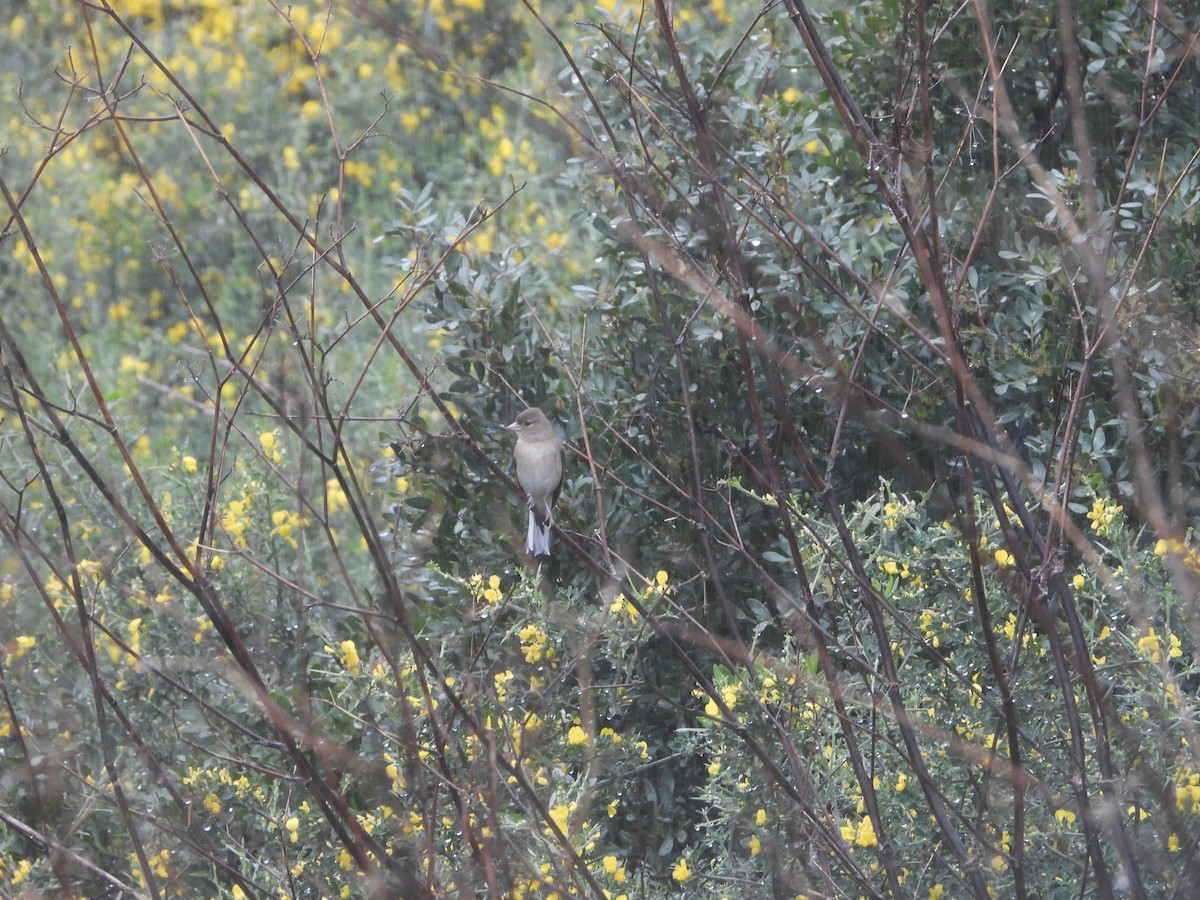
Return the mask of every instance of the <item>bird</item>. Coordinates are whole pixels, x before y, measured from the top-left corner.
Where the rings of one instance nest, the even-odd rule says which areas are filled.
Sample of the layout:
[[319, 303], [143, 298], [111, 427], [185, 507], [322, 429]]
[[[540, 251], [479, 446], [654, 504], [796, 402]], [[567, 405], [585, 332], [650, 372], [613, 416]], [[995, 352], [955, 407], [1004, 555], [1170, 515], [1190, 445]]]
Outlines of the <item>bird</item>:
[[564, 449], [549, 420], [540, 409], [531, 407], [522, 411], [506, 429], [518, 435], [514, 451], [517, 481], [526, 494], [529, 512], [527, 538], [527, 552], [533, 556], [550, 556], [550, 529], [553, 507], [561, 490], [564, 466]]

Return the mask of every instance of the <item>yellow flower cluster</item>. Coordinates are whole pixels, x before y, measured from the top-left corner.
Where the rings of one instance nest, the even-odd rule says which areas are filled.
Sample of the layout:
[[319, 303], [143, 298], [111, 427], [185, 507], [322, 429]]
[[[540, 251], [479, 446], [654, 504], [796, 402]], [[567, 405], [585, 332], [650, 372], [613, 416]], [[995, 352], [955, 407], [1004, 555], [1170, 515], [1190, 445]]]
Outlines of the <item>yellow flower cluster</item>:
[[840, 830], [842, 838], [846, 843], [865, 848], [877, 846], [878, 842], [873, 823], [869, 816], [862, 816], [857, 823], [848, 820], [843, 823]]
[[361, 670], [361, 661], [355, 641], [347, 639], [340, 642], [336, 649], [329, 645], [324, 645], [324, 651], [337, 657], [346, 670], [355, 675], [360, 674]]
[[[1162, 660], [1162, 653], [1163, 647], [1160, 638], [1155, 629], [1151, 627], [1147, 631], [1146, 635], [1138, 640], [1138, 650], [1154, 664], [1158, 665]], [[1166, 651], [1169, 658], [1175, 659], [1182, 656], [1182, 646], [1179, 638], [1172, 634], [1168, 634]]]
[[550, 660], [553, 656], [553, 648], [547, 648], [548, 637], [545, 631], [537, 625], [529, 624], [522, 628], [519, 634], [522, 652], [527, 663], [534, 664], [540, 662], [544, 659]]
[[1189, 773], [1177, 784], [1175, 792], [1175, 802], [1178, 810], [1200, 816], [1200, 773]]
[[1087, 518], [1090, 520], [1092, 529], [1098, 536], [1103, 537], [1109, 536], [1118, 516], [1123, 510], [1123, 506], [1110, 503], [1101, 498], [1096, 498], [1091, 509], [1087, 514]]
[[605, 873], [611, 876], [616, 883], [623, 883], [626, 879], [626, 871], [624, 866], [620, 865], [616, 857], [611, 855], [607, 855], [602, 858], [601, 863]]
[[483, 575], [475, 574], [469, 578], [469, 585], [472, 596], [476, 601], [482, 601], [489, 606], [495, 606], [503, 597], [500, 578], [496, 575], [488, 576], [486, 588], [484, 584]]
[[5, 668], [9, 667], [15, 662], [25, 656], [27, 652], [33, 649], [37, 643], [37, 638], [33, 636], [23, 635], [18, 635], [13, 643], [8, 644], [9, 648], [5, 655]]
[[265, 458], [271, 462], [277, 464], [281, 462], [283, 458], [283, 447], [279, 438], [279, 430], [275, 429], [271, 431], [264, 432], [259, 435], [259, 442]]
[[[170, 856], [170, 851], [164, 849], [149, 857], [147, 861], [158, 879], [168, 879], [171, 874], [167, 866]], [[147, 882], [137, 854], [131, 852], [130, 857], [131, 872], [141, 888], [147, 888]]]
[[1180, 559], [1188, 569], [1194, 573], [1200, 574], [1200, 552], [1177, 539], [1159, 539], [1156, 544], [1154, 550], [1155, 555], [1162, 556], [1169, 554]]
[[640, 618], [640, 614], [635, 606], [630, 602], [623, 592], [617, 596], [612, 602], [609, 607], [610, 612], [619, 617], [627, 618], [630, 623], [636, 623]]
[[888, 558], [881, 558], [878, 562], [883, 571], [890, 576], [906, 579], [910, 576], [910, 569], [906, 563], [898, 563], [896, 560]]
[[252, 502], [249, 494], [244, 493], [239, 499], [230, 501], [222, 518], [222, 525], [236, 548], [245, 550], [248, 545], [245, 533], [250, 523], [249, 510]]

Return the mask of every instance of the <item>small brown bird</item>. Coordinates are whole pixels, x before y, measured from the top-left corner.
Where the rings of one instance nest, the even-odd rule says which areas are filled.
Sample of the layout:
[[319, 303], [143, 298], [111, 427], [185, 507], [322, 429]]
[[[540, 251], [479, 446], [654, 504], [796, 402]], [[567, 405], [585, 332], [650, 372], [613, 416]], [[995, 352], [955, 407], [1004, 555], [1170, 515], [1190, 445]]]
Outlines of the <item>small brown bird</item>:
[[527, 551], [534, 556], [550, 556], [550, 528], [553, 506], [561, 491], [564, 463], [563, 443], [556, 435], [550, 422], [540, 409], [530, 408], [523, 411], [507, 429], [518, 435], [514, 453], [518, 483], [527, 494], [529, 511], [527, 539]]

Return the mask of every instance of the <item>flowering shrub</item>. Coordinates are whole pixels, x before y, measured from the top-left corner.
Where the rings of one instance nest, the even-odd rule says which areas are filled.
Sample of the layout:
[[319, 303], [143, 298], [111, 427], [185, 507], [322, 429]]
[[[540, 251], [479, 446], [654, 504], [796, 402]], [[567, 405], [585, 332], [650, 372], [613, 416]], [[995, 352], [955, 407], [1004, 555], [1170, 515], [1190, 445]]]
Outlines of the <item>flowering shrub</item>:
[[[1187, 115], [1193, 54], [1178, 30], [1131, 3], [1050, 19], [1033, 7], [1010, 12], [1026, 41], [1004, 47], [984, 5], [929, 10], [873, 1], [817, 15], [797, 0], [774, 6], [604, 2], [554, 9], [471, 0], [419, 4], [33, 3], [0, 25], [16, 88], [3, 94], [6, 129], [0, 364], [0, 875], [4, 894], [341, 897], [1016, 896], [1186, 893], [1200, 840], [1196, 710], [1195, 322], [1196, 122]], [[540, 565], [523, 557], [524, 517], [501, 426], [526, 404], [541, 405], [563, 428], [568, 454], [553, 557]]]

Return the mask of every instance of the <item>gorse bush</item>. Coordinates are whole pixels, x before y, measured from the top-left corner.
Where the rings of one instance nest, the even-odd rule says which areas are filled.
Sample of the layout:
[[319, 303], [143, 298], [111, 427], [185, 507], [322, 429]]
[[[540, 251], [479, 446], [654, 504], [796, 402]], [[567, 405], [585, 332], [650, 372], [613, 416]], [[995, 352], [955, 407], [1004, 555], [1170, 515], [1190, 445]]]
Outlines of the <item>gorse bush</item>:
[[[562, 6], [447, 0], [425, 4], [27, 3], [5, 23], [5, 224], [0, 237], [0, 874], [6, 895], [283, 897], [1186, 896], [1200, 840], [1197, 639], [1196, 227], [1199, 202], [1194, 38], [1180, 10], [1123, 3], [969, 6], [627, 3]], [[506, 425], [527, 405], [541, 406], [562, 430], [569, 452], [551, 559], [530, 561]]]

